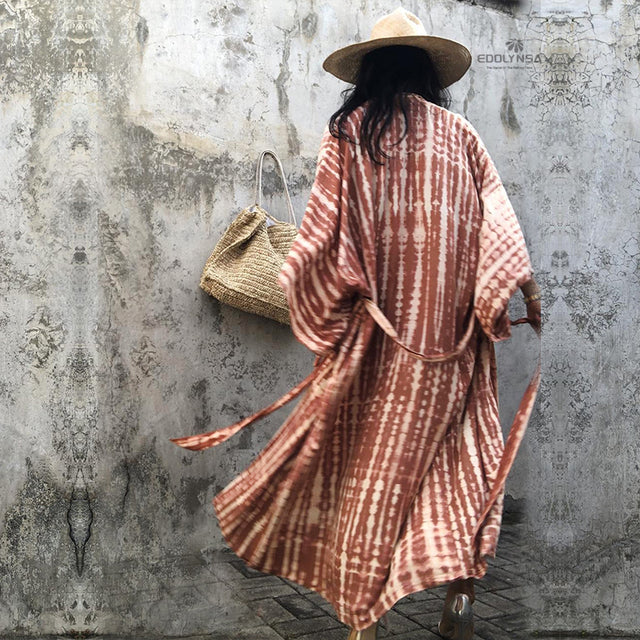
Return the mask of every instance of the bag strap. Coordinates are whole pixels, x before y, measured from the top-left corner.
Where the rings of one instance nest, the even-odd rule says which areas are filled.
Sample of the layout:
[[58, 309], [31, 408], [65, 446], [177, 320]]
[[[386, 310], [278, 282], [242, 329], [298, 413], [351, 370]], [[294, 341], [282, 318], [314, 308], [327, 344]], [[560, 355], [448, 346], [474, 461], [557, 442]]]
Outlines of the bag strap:
[[293, 224], [297, 226], [295, 215], [287, 184], [285, 174], [280, 160], [275, 152], [270, 149], [266, 149], [260, 154], [257, 166], [256, 177], [255, 204], [261, 208], [262, 188], [262, 172], [264, 156], [267, 155], [271, 155], [275, 161], [283, 183], [288, 209], [290, 219]]

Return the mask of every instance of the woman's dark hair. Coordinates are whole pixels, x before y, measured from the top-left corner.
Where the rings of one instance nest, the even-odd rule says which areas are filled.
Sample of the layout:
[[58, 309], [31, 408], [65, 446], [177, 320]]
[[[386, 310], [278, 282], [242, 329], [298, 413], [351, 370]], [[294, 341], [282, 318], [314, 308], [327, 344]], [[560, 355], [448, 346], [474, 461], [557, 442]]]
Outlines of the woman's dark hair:
[[363, 57], [354, 86], [342, 91], [343, 104], [330, 118], [329, 129], [334, 137], [347, 139], [351, 142], [355, 142], [344, 129], [345, 120], [352, 111], [365, 102], [369, 101], [362, 120], [360, 134], [360, 144], [366, 147], [375, 164], [384, 164], [376, 159], [376, 155], [388, 156], [381, 148], [380, 141], [384, 133], [391, 123], [395, 108], [399, 106], [403, 113], [405, 122], [405, 130], [395, 144], [399, 144], [409, 131], [406, 96], [402, 92], [419, 94], [427, 100], [447, 109], [452, 101], [448, 89], [442, 87], [435, 68], [428, 52], [415, 46], [399, 45], [392, 45], [370, 51]]

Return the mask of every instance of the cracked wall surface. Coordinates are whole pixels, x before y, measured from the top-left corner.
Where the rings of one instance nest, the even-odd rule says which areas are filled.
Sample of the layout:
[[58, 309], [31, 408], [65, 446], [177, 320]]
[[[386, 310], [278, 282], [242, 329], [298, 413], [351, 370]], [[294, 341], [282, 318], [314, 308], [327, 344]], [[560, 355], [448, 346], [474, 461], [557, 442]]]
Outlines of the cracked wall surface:
[[[293, 406], [283, 408], [214, 449], [200, 454], [178, 449], [167, 439], [226, 425], [269, 404], [310, 372], [313, 359], [285, 326], [220, 305], [198, 287], [200, 272], [217, 239], [241, 208], [253, 202], [255, 163], [263, 148], [275, 148], [283, 162], [299, 220], [312, 184], [321, 131], [346, 85], [321, 70], [321, 61], [335, 48], [368, 37], [372, 24], [390, 8], [383, 2], [252, 1], [134, 2], [63, 0], [1, 0], [0, 4], [1, 116], [0, 327], [0, 424], [2, 447], [0, 514], [0, 633], [34, 634], [71, 632], [196, 634], [224, 628], [247, 614], [219, 582], [212, 582], [203, 615], [184, 618], [165, 586], [179, 587], [200, 569], [187, 559], [208, 556], [225, 547], [210, 500], [261, 451]], [[640, 483], [637, 398], [640, 379], [637, 293], [640, 270], [639, 4], [632, 1], [533, 0], [521, 3], [438, 1], [427, 10], [416, 0], [402, 5], [420, 15], [428, 32], [462, 41], [474, 55], [470, 71], [451, 88], [453, 110], [469, 118], [487, 144], [522, 224], [543, 294], [543, 380], [534, 415], [507, 483], [507, 492], [525, 513], [527, 536], [522, 565], [534, 588], [531, 629], [640, 633], [635, 598], [640, 591]], [[498, 345], [501, 413], [507, 427], [535, 363], [536, 337], [520, 325], [509, 342]], [[265, 170], [265, 207], [282, 219], [287, 213], [276, 173], [270, 163]], [[525, 314], [518, 295], [512, 302], [513, 318]]]

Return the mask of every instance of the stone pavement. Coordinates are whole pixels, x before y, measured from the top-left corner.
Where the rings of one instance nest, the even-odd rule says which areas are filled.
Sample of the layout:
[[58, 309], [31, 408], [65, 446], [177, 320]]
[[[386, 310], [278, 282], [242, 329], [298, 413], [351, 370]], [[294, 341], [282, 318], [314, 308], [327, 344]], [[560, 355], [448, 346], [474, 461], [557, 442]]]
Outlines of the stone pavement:
[[[137, 619], [154, 621], [150, 625], [126, 636], [97, 635], [69, 630], [64, 636], [39, 636], [36, 640], [50, 640], [99, 638], [103, 640], [150, 640], [172, 637], [182, 640], [347, 640], [348, 627], [337, 619], [331, 605], [315, 592], [280, 577], [259, 572], [249, 567], [227, 548], [203, 554], [186, 555], [154, 561], [156, 573], [159, 565], [167, 579], [162, 588], [163, 595], [159, 599], [157, 590], [136, 591], [134, 599]], [[485, 578], [476, 581], [476, 599], [474, 604], [475, 640], [532, 640], [545, 637], [527, 628], [527, 586], [525, 575], [527, 561], [520, 534], [521, 525], [505, 513], [496, 558], [489, 559], [489, 568]], [[437, 629], [447, 587], [443, 585], [409, 595], [397, 602], [387, 616], [389, 628], [380, 625], [377, 636], [382, 639], [407, 640], [442, 640]], [[123, 592], [122, 597], [129, 600], [135, 594]], [[112, 608], [117, 614], [117, 603], [113, 599]], [[562, 640], [578, 640], [564, 635]], [[170, 577], [181, 575], [179, 582]]]
[[[239, 600], [249, 605], [253, 612], [263, 623], [260, 627], [227, 630], [226, 634], [212, 636], [219, 639], [310, 640], [346, 640], [349, 628], [337, 619], [331, 605], [318, 594], [285, 579], [260, 573], [249, 567], [241, 560], [224, 550], [210, 567], [236, 593]], [[527, 586], [522, 574], [524, 563], [519, 543], [519, 523], [504, 523], [499, 540], [497, 558], [489, 560], [489, 570], [484, 578], [476, 581], [476, 600], [474, 604], [475, 637], [482, 640], [519, 640], [533, 637], [526, 629], [526, 606]], [[447, 588], [443, 585], [407, 596], [396, 603], [387, 616], [389, 628], [380, 625], [377, 637], [398, 640], [442, 640], [437, 630]]]
[[[182, 569], [175, 574], [192, 574], [193, 580], [185, 584], [165, 584], [171, 598], [163, 599], [161, 607], [155, 599], [146, 604], [143, 597], [138, 602], [142, 620], [156, 619], [156, 627], [144, 631], [159, 636], [179, 636], [193, 640], [346, 640], [349, 628], [338, 620], [331, 605], [317, 593], [280, 577], [259, 572], [249, 567], [227, 548], [203, 555], [175, 558]], [[476, 582], [476, 600], [474, 604], [475, 638], [482, 640], [516, 640], [533, 637], [526, 631], [526, 582], [523, 576], [525, 561], [519, 541], [519, 524], [504, 519], [499, 541], [497, 557], [489, 561], [490, 567], [486, 576]], [[389, 628], [380, 625], [377, 637], [398, 640], [438, 640], [437, 626], [442, 609], [447, 586], [441, 586], [409, 595], [397, 602], [387, 616]], [[193, 571], [186, 571], [185, 562], [193, 562]], [[152, 616], [147, 606], [155, 607]]]

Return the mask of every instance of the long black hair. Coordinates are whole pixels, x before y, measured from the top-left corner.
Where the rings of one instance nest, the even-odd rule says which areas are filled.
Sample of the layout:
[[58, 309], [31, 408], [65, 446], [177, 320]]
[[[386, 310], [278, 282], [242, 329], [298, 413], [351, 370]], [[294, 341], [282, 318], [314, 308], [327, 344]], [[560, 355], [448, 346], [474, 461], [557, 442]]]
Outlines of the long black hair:
[[443, 88], [430, 56], [426, 50], [414, 46], [400, 45], [390, 45], [370, 51], [363, 56], [355, 84], [351, 87], [342, 91], [343, 104], [330, 118], [329, 129], [334, 137], [347, 139], [351, 142], [355, 142], [345, 130], [344, 123], [348, 115], [359, 106], [369, 100], [361, 125], [360, 136], [360, 143], [366, 147], [373, 161], [377, 164], [384, 164], [376, 159], [377, 154], [389, 158], [380, 145], [380, 141], [384, 133], [391, 123], [395, 108], [399, 106], [403, 113], [405, 122], [404, 132], [395, 144], [399, 144], [409, 130], [409, 122], [407, 112], [407, 96], [402, 93], [417, 93], [434, 104], [447, 108], [451, 105], [451, 97], [448, 89]]

